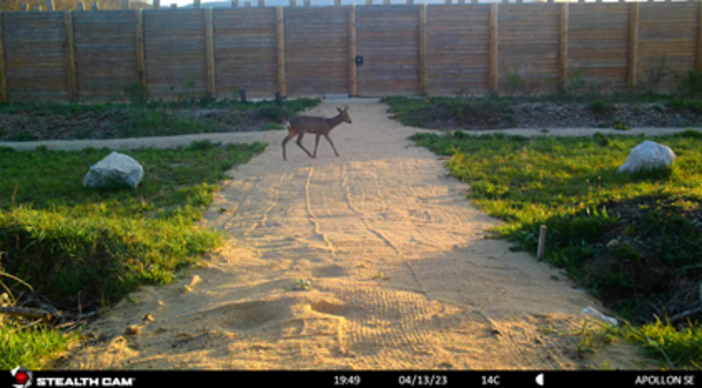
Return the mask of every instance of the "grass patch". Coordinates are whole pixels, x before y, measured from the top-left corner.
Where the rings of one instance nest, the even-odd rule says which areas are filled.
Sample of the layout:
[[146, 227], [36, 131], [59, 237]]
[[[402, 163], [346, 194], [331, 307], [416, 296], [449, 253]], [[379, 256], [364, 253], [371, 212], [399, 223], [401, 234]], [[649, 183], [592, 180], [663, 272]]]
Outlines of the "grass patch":
[[[123, 152], [141, 162], [146, 175], [137, 189], [95, 189], [82, 187], [82, 180], [89, 167], [109, 154], [109, 149], [87, 149], [76, 152], [49, 151], [44, 148], [36, 151], [16, 152], [8, 148], [0, 148], [0, 249], [3, 253], [0, 269], [29, 283], [37, 294], [50, 300], [57, 308], [65, 310], [93, 310], [113, 304], [143, 284], [165, 284], [173, 280], [177, 271], [194, 262], [204, 253], [220, 245], [222, 241], [222, 234], [195, 226], [211, 201], [220, 181], [228, 178], [225, 172], [233, 166], [246, 162], [266, 148], [261, 144], [220, 146], [202, 140], [184, 148], [163, 150], [157, 149], [143, 149]], [[6, 341], [16, 341], [25, 332], [6, 325], [0, 332], [9, 337]], [[7, 365], [14, 363], [17, 355], [0, 353], [0, 363]], [[23, 288], [11, 279], [3, 279], [4, 284], [15, 290]], [[49, 337], [53, 335], [31, 330], [32, 335]]]
[[[3, 130], [0, 139], [11, 141], [26, 141], [50, 139], [101, 139], [154, 136], [167, 136], [208, 133], [266, 130], [301, 112], [319, 104], [319, 99], [301, 99], [284, 101], [282, 106], [276, 105], [274, 101], [251, 102], [229, 101], [217, 101], [204, 97], [198, 101], [141, 102], [132, 104], [123, 103], [83, 104], [72, 103], [68, 104], [0, 104], [0, 123]], [[138, 87], [133, 94], [139, 95]], [[140, 100], [134, 96], [135, 102]]]
[[[668, 145], [679, 155], [674, 168], [631, 175], [615, 173], [632, 148], [642, 142], [645, 137], [596, 136], [576, 138], [537, 137], [531, 138], [498, 134], [472, 137], [461, 132], [439, 134], [415, 134], [413, 140], [441, 155], [453, 156], [446, 164], [452, 175], [472, 185], [467, 195], [487, 213], [507, 221], [506, 225], [495, 229], [495, 235], [510, 240], [535, 254], [540, 226], [547, 225], [546, 259], [552, 264], [565, 269], [578, 284], [589, 289], [623, 317], [637, 324], [655, 325], [655, 316], [676, 316], [699, 305], [699, 279], [702, 274], [702, 258], [698, 253], [702, 248], [702, 212], [699, 207], [702, 202], [702, 134], [694, 131], [687, 131], [680, 134], [656, 138], [657, 142]], [[659, 342], [679, 337], [682, 347], [698, 343], [682, 339], [702, 336], [698, 326], [682, 325], [678, 323], [665, 330], [662, 326], [644, 326], [640, 330], [653, 327], [660, 333]], [[699, 352], [689, 351], [680, 355], [675, 367], [687, 367], [699, 357]], [[607, 243], [616, 239], [620, 244], [608, 250]]]
[[75, 333], [64, 334], [56, 330], [44, 327], [35, 328], [30, 330], [22, 329], [19, 325], [11, 323], [2, 323], [0, 320], [0, 369], [5, 370], [10, 370], [15, 368], [16, 366], [21, 365], [31, 370], [41, 370], [51, 360], [61, 353], [67, 350], [70, 344], [78, 340], [79, 335]]

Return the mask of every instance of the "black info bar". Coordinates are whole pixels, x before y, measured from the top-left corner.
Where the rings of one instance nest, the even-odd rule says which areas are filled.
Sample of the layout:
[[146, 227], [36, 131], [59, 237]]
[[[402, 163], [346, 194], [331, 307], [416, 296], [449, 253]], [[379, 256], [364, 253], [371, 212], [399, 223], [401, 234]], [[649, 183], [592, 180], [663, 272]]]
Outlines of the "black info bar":
[[446, 386], [463, 387], [555, 387], [590, 386], [637, 387], [699, 386], [702, 373], [695, 371], [686, 372], [634, 371], [459, 371], [452, 370], [442, 371], [228, 371], [42, 371], [33, 372], [25, 369], [19, 373], [6, 370], [4, 380], [8, 383], [1, 386], [20, 388], [41, 387], [113, 387], [204, 386], [278, 386], [281, 382], [288, 386], [302, 385], [332, 387], [442, 387]]

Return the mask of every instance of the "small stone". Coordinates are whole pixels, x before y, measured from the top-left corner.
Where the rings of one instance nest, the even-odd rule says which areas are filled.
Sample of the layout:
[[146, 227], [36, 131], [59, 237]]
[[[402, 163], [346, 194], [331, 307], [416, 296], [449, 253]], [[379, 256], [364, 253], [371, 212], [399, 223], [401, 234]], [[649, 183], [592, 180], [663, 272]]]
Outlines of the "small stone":
[[155, 321], [154, 317], [150, 314], [146, 314], [143, 318], [143, 320], [149, 322], [153, 322]]
[[141, 331], [141, 327], [137, 325], [129, 325], [131, 326], [127, 326], [124, 333], [126, 335], [139, 335]]
[[612, 248], [617, 246], [621, 244], [620, 243], [617, 239], [614, 239], [607, 243], [606, 248]]

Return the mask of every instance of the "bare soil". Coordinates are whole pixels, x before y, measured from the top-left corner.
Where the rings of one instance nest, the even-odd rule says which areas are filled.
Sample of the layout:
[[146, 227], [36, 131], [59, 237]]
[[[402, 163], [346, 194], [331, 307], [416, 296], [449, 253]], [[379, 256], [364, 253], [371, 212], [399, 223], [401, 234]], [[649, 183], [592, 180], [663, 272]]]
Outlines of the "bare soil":
[[[330, 133], [341, 156], [337, 158], [323, 138], [316, 159], [311, 159], [292, 142], [288, 143], [288, 162], [283, 162], [280, 144], [285, 134], [274, 132], [186, 136], [158, 139], [133, 139], [98, 141], [0, 143], [20, 149], [45, 145], [49, 148], [78, 149], [88, 146], [122, 149], [142, 146], [173, 147], [204, 138], [226, 142], [266, 141], [269, 148], [249, 163], [231, 172], [232, 178], [216, 198], [201, 225], [225, 231], [232, 238], [225, 248], [211, 254], [204, 268], [194, 268], [189, 276], [165, 287], [145, 287], [88, 326], [94, 338], [57, 365], [58, 369], [459, 369], [577, 369], [602, 366], [605, 361], [613, 368], [632, 369], [646, 366], [635, 347], [621, 343], [610, 345], [589, 356], [576, 353], [572, 335], [588, 317], [579, 312], [588, 305], [606, 311], [599, 302], [575, 286], [560, 272], [525, 252], [511, 252], [508, 242], [484, 238], [499, 221], [480, 212], [465, 196], [467, 185], [447, 176], [442, 159], [406, 139], [419, 129], [404, 126], [386, 117], [386, 106], [373, 101], [349, 101], [352, 124], [343, 124]], [[336, 112], [334, 105], [324, 103], [305, 114], [331, 116]], [[570, 129], [563, 134], [591, 134], [595, 131]], [[139, 326], [138, 335], [124, 334], [133, 325]], [[308, 136], [303, 143], [312, 151], [315, 143]], [[542, 134], [526, 130], [522, 134]]]

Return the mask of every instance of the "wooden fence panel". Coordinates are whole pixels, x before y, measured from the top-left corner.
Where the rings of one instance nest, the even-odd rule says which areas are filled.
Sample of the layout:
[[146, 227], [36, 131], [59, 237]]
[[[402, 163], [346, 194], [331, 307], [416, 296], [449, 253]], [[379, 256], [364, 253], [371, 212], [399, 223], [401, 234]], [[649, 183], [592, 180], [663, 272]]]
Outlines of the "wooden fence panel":
[[204, 10], [200, 9], [192, 10], [164, 11], [144, 11], [146, 63], [147, 82], [149, 91], [152, 97], [166, 99], [201, 97], [207, 90], [206, 33]]
[[489, 90], [489, 68], [490, 32], [489, 27], [490, 5], [479, 5], [475, 6], [427, 6], [427, 33], [428, 91], [429, 95], [453, 95], [459, 91], [471, 93], [484, 94]]
[[349, 89], [349, 13], [348, 8], [337, 7], [319, 8], [290, 8], [285, 10], [285, 30], [287, 86], [288, 96], [315, 95], [322, 95], [326, 93], [348, 93]]
[[586, 4], [578, 3], [569, 5], [568, 58], [568, 75], [572, 75], [577, 69], [585, 82], [601, 91], [622, 91], [627, 89], [629, 26], [630, 4]]
[[558, 53], [560, 8], [555, 4], [543, 4], [513, 5], [501, 4], [498, 9], [498, 26], [499, 30], [498, 39], [498, 83], [500, 92], [510, 92], [508, 79], [511, 74], [516, 74], [524, 81], [525, 85], [530, 92], [555, 92], [558, 88]]
[[[643, 3], [639, 5], [639, 12], [637, 84], [642, 86], [656, 84], [650, 81], [665, 58], [665, 66], [674, 72], [682, 75], [695, 67], [695, 50], [697, 42], [697, 28], [699, 4], [695, 3], [671, 4], [653, 4]], [[674, 90], [677, 84], [674, 74], [670, 74], [661, 80], [659, 87], [659, 92], [669, 92]]]
[[410, 5], [393, 5], [378, 7], [357, 7], [357, 55], [364, 57], [364, 64], [358, 67], [357, 73], [358, 91], [359, 96], [417, 95], [419, 91], [419, 12], [420, 6]]
[[233, 94], [238, 94], [238, 90], [245, 89], [248, 97], [271, 98], [276, 92], [278, 87], [277, 74], [276, 8], [243, 8], [245, 9], [218, 10], [214, 14], [214, 33], [215, 57], [217, 73], [217, 88], [220, 98], [231, 98]]
[[68, 83], [68, 72], [65, 59], [66, 52], [65, 48], [66, 36], [64, 16], [63, 12], [8, 12], [4, 14], [3, 32], [5, 55], [6, 77], [8, 100], [13, 101], [34, 101], [65, 100], [70, 98]]
[[125, 98], [125, 89], [132, 84], [139, 82], [135, 51], [136, 39], [136, 18], [133, 11], [112, 11], [108, 12], [73, 12], [76, 69], [78, 77], [79, 96], [81, 100], [120, 99]]

